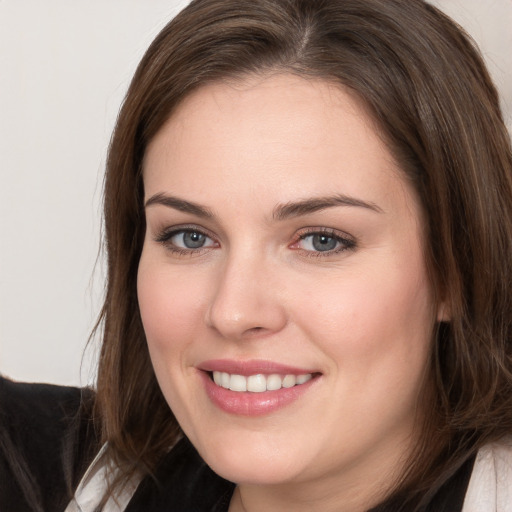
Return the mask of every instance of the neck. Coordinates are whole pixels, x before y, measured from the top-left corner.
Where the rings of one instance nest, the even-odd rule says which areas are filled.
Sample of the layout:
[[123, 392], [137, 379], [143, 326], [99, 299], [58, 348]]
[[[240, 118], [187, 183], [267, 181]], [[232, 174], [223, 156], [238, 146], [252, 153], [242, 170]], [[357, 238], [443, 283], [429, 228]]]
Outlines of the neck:
[[[372, 462], [363, 466], [355, 464], [350, 468], [334, 471], [330, 475], [306, 480], [298, 479], [292, 482], [276, 484], [260, 484], [240, 483], [235, 490], [230, 505], [229, 512], [257, 512], [263, 510], [267, 512], [281, 512], [285, 511], [306, 512], [317, 510], [324, 512], [365, 512], [383, 502], [396, 487], [401, 475], [407, 454], [396, 455], [400, 450], [381, 453], [376, 457], [372, 457]], [[375, 455], [379, 453], [379, 448], [375, 447]]]
[[285, 511], [302, 512], [309, 512], [313, 510], [322, 510], [322, 512], [365, 512], [381, 503], [389, 494], [393, 487], [390, 483], [396, 481], [392, 479], [384, 479], [386, 483], [382, 482], [382, 477], [375, 480], [375, 475], [370, 475], [355, 482], [342, 485], [338, 482], [323, 479], [323, 481], [283, 485], [259, 485], [241, 484], [235, 489], [228, 512], [256, 512], [264, 510], [268, 512], [281, 512]]

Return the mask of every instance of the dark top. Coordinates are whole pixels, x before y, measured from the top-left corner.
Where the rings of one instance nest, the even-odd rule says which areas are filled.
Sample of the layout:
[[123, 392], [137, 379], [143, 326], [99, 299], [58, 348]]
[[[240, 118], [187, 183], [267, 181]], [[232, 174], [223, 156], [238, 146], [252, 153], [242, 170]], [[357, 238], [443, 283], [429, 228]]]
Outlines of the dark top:
[[[61, 512], [66, 508], [81, 477], [99, 449], [99, 443], [91, 419], [93, 395], [91, 391], [51, 385], [15, 383], [0, 377], [0, 512]], [[141, 481], [125, 512], [226, 512], [235, 486], [217, 475], [207, 466], [187, 439], [182, 439], [160, 463], [154, 479], [148, 476]], [[465, 463], [434, 497], [424, 512], [460, 512], [475, 458]], [[400, 506], [376, 507], [375, 512], [396, 512]]]
[[0, 512], [57, 512], [65, 509], [81, 477], [94, 457], [99, 445], [91, 421], [93, 393], [89, 390], [43, 384], [15, 383], [0, 377]]

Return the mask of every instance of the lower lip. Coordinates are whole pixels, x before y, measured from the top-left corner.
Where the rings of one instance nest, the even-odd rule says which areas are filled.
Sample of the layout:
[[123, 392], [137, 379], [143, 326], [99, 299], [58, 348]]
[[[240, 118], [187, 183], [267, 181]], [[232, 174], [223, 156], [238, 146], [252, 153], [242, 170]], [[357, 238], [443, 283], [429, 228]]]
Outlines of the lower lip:
[[199, 371], [208, 396], [213, 404], [225, 412], [238, 415], [247, 416], [258, 416], [269, 414], [285, 407], [294, 402], [310, 389], [313, 384], [318, 380], [318, 376], [301, 385], [296, 385], [290, 388], [282, 388], [276, 391], [254, 392], [236, 392], [216, 385], [210, 377], [208, 373], [204, 371]]

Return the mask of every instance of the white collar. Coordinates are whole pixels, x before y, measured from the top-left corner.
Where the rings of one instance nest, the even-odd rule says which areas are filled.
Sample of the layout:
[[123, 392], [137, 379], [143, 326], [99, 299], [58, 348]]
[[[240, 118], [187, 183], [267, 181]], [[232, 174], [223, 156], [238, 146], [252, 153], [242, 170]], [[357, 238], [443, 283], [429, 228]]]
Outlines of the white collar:
[[[507, 438], [501, 441], [488, 444], [479, 449], [475, 462], [465, 498], [462, 512], [510, 512], [512, 501], [512, 438]], [[113, 464], [107, 454], [107, 444], [105, 443], [84, 475], [75, 493], [74, 497], [67, 507], [64, 512], [96, 512], [100, 503], [108, 488], [109, 481], [117, 475], [119, 471]], [[101, 512], [123, 512], [134, 494], [142, 478], [140, 474], [135, 474], [122, 488], [109, 498]]]
[[[113, 467], [113, 463], [107, 453], [107, 442], [102, 447], [82, 478], [73, 498], [66, 508], [64, 512], [96, 512], [102, 499], [105, 495], [107, 491], [109, 482], [116, 477], [119, 472], [118, 467]], [[102, 509], [102, 512], [122, 512], [126, 508], [142, 478], [140, 474], [135, 474], [121, 489], [113, 494]]]
[[483, 446], [478, 452], [465, 498], [462, 512], [510, 512], [512, 508], [512, 438], [506, 438]]

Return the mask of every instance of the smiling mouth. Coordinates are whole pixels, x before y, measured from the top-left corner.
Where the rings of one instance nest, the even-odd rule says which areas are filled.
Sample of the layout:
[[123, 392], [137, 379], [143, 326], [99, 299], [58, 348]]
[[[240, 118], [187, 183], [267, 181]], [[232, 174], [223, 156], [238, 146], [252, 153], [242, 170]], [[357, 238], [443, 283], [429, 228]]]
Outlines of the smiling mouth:
[[213, 404], [226, 413], [249, 417], [262, 416], [276, 412], [290, 405], [312, 390], [316, 388], [315, 384], [320, 380], [323, 374], [319, 372], [268, 361], [260, 360], [238, 361], [226, 359], [206, 361], [197, 366], [207, 395]]
[[216, 385], [225, 389], [237, 392], [242, 392], [261, 393], [267, 391], [277, 391], [283, 388], [287, 389], [304, 384], [314, 378], [316, 374], [308, 373], [296, 375], [294, 374], [257, 374], [245, 376], [241, 375], [218, 371], [209, 372], [210, 378], [214, 381]]

